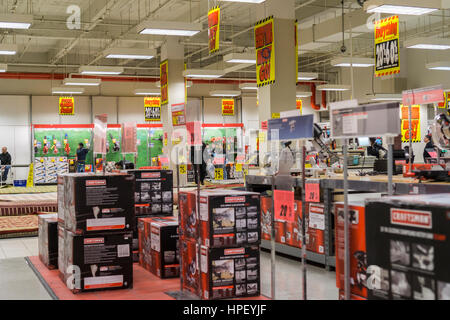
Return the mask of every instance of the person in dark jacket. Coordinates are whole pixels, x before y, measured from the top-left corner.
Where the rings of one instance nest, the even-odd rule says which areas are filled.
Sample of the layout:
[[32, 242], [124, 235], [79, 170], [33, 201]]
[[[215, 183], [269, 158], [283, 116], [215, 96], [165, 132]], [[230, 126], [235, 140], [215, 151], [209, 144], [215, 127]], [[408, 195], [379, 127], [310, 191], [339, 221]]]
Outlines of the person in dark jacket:
[[207, 172], [206, 169], [206, 164], [205, 153], [206, 145], [203, 141], [202, 146], [202, 157], [200, 167], [200, 173], [198, 173], [198, 164], [195, 163], [195, 146], [191, 145], [191, 162], [194, 168], [195, 183], [198, 184], [198, 174], [200, 174], [200, 182], [203, 186], [204, 185], [204, 181], [206, 177]]
[[89, 154], [89, 149], [85, 148], [83, 143], [79, 143], [79, 146], [77, 150], [76, 150], [77, 170], [77, 172], [82, 173], [80, 172], [85, 172], [86, 159], [88, 152]]
[[4, 168], [1, 178], [2, 181], [6, 181], [10, 169], [11, 163], [11, 156], [8, 152], [6, 147], [4, 147], [2, 148], [2, 152], [0, 155], [0, 165], [3, 169]]
[[432, 156], [428, 153], [427, 149], [434, 149], [435, 147], [432, 141], [431, 140], [432, 137], [430, 135], [426, 135], [424, 139], [424, 141], [426, 144], [425, 149], [424, 147], [423, 156], [425, 164], [427, 162], [426, 160], [427, 158], [431, 158]]
[[376, 138], [372, 138], [369, 138], [371, 146], [367, 147], [367, 152], [369, 156], [375, 156], [378, 160], [380, 157], [380, 150], [387, 152], [387, 150], [379, 144], [376, 142]]

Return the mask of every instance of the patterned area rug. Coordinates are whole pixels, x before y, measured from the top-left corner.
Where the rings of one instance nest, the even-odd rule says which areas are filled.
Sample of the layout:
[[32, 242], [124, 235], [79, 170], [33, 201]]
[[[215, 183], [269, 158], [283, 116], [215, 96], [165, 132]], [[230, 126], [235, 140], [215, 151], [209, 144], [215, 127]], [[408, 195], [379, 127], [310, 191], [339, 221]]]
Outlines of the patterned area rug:
[[57, 187], [56, 185], [53, 185], [49, 186], [37, 186], [28, 188], [20, 187], [9, 187], [1, 189], [0, 190], [0, 194], [20, 194], [41, 193], [46, 193], [57, 192]]
[[53, 213], [58, 211], [57, 200], [53, 201], [37, 201], [31, 202], [27, 201], [23, 202], [15, 201], [17, 202], [0, 202], [0, 217], [11, 216], [17, 216], [30, 215], [35, 214], [39, 212], [51, 212]]
[[37, 236], [38, 232], [38, 215], [28, 215], [24, 216], [18, 216], [0, 217], [0, 239], [5, 238], [21, 237], [32, 236]]
[[51, 201], [56, 202], [57, 200], [57, 194], [58, 193], [55, 192], [51, 193], [46, 193], [24, 194], [12, 194], [4, 195], [0, 194], [0, 204], [3, 202], [40, 202], [44, 201], [47, 202]]

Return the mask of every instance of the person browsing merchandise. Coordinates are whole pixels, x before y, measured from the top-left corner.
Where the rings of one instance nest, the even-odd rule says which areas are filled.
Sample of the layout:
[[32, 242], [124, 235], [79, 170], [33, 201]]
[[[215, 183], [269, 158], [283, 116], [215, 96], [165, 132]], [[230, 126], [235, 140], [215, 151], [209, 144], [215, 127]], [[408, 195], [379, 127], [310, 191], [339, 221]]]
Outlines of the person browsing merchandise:
[[369, 138], [371, 146], [367, 147], [367, 152], [369, 156], [374, 156], [378, 159], [380, 159], [380, 152], [381, 150], [385, 152], [387, 152], [387, 150], [378, 143], [377, 144], [376, 138], [370, 137], [372, 138]]
[[435, 147], [432, 141], [431, 140], [432, 137], [430, 135], [426, 135], [424, 138], [424, 143], [425, 141], [426, 145], [424, 149], [423, 154], [424, 161], [426, 164], [427, 160], [427, 159], [432, 158], [432, 157], [427, 150], [428, 149], [434, 149]]
[[88, 152], [89, 154], [89, 150], [88, 148], [84, 148], [84, 144], [83, 143], [79, 143], [79, 146], [77, 150], [76, 151], [77, 171], [78, 172], [85, 172], [86, 159]]
[[2, 148], [2, 152], [0, 155], [0, 168], [4, 168], [3, 171], [3, 173], [1, 177], [2, 182], [6, 181], [7, 179], [11, 164], [11, 155], [8, 153], [7, 148], [8, 147], [4, 147]]

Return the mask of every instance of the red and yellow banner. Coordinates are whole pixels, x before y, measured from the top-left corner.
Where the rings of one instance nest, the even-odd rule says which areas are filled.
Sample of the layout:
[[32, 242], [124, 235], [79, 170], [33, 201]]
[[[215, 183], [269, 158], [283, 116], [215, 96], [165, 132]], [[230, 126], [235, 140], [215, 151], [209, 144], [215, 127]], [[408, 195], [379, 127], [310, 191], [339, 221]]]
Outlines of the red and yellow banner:
[[145, 121], [148, 122], [160, 122], [161, 120], [161, 101], [160, 97], [148, 97], [144, 99], [145, 115]]
[[208, 14], [208, 29], [209, 49], [209, 53], [211, 54], [219, 50], [220, 40], [220, 9], [219, 7], [215, 7], [209, 11]]
[[160, 63], [160, 78], [161, 98], [161, 105], [169, 104], [168, 103], [168, 61], [166, 60]]
[[257, 59], [256, 67], [257, 81], [257, 86], [260, 87], [272, 84], [275, 82], [275, 50], [274, 27], [274, 20], [272, 16], [257, 23], [254, 29], [255, 37], [255, 44]]
[[235, 114], [235, 100], [233, 99], [222, 99], [222, 116], [234, 116]]
[[393, 16], [388, 18], [376, 21], [374, 30], [375, 34], [375, 76], [378, 77], [400, 73], [399, 32], [399, 16]]
[[74, 98], [72, 97], [60, 97], [59, 100], [59, 115], [74, 115], [75, 113]]
[[439, 103], [437, 104], [438, 108], [446, 109], [450, 109], [450, 91], [446, 92], [444, 92], [444, 102]]
[[300, 114], [302, 115], [302, 101], [301, 99], [297, 99], [296, 102], [296, 109], [300, 110]]
[[401, 126], [402, 142], [409, 142], [410, 133], [411, 131], [412, 142], [421, 142], [421, 136], [420, 115], [420, 105], [415, 105], [411, 106], [411, 118], [412, 130], [409, 129], [409, 110], [408, 106], [403, 106], [402, 104], [401, 109]]

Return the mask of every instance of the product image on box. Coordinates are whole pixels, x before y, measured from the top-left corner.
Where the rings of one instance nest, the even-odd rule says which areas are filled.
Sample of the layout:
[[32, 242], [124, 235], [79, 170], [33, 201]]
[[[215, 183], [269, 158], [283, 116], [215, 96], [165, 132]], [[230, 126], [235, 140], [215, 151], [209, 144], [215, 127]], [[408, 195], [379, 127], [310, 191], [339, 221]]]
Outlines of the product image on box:
[[134, 197], [135, 201], [135, 212], [137, 216], [146, 215], [171, 215], [173, 212], [173, 172], [170, 170], [128, 170], [127, 173], [132, 174], [136, 177], [136, 185]]
[[200, 192], [200, 227], [202, 244], [211, 247], [220, 247], [239, 246], [249, 244], [259, 244], [261, 236], [260, 209], [260, 198], [259, 194], [249, 192], [217, 189], [204, 191]]
[[182, 252], [182, 268], [183, 288], [189, 291], [198, 296], [200, 296], [201, 292], [200, 279], [200, 270], [198, 252], [198, 245], [195, 240], [186, 239], [181, 240]]
[[133, 287], [133, 262], [131, 246], [132, 244], [132, 232], [112, 233], [99, 233], [94, 236], [88, 236], [78, 235], [66, 230], [64, 238], [64, 281], [68, 288], [74, 293], [101, 289], [121, 289]]
[[197, 198], [195, 192], [179, 192], [179, 214], [180, 218], [181, 234], [183, 238], [188, 239], [192, 239], [197, 240], [199, 233], [199, 220], [197, 210], [196, 211], [197, 205]]
[[238, 297], [256, 296], [260, 294], [260, 277], [259, 246], [249, 246], [238, 248], [210, 248], [202, 245], [200, 252], [201, 268], [202, 299], [222, 299]]
[[38, 225], [39, 227], [38, 236], [39, 259], [50, 269], [56, 269], [58, 266], [58, 225], [57, 214], [40, 214], [38, 220]]
[[449, 258], [450, 246], [450, 197], [446, 194], [428, 194], [423, 195], [388, 197], [377, 200], [370, 200], [366, 202], [366, 230], [367, 264], [368, 299], [435, 300], [450, 300], [450, 262]]
[[164, 217], [160, 218], [145, 218], [139, 219], [139, 240], [140, 244], [139, 249], [141, 258], [139, 264], [160, 278], [171, 278], [179, 276], [180, 264], [179, 266], [178, 221], [173, 217]]
[[[350, 242], [350, 290], [352, 295], [352, 299], [357, 296], [363, 299], [367, 299], [367, 264], [366, 241], [365, 207], [364, 203], [356, 203], [349, 202], [349, 208]], [[344, 289], [344, 270], [345, 248], [344, 217], [344, 203], [336, 203], [334, 208], [335, 212], [335, 217], [336, 235], [335, 239], [336, 245], [336, 279], [337, 287], [342, 290]]]
[[305, 220], [306, 218], [306, 237], [305, 241], [307, 250], [315, 253], [324, 254], [324, 237], [325, 223], [324, 206], [323, 204], [309, 203], [307, 208]]
[[122, 232], [134, 229], [135, 218], [134, 209], [134, 176], [121, 174], [108, 175], [78, 174], [68, 174], [65, 189], [65, 228], [70, 231], [79, 234], [109, 231], [115, 231]]

